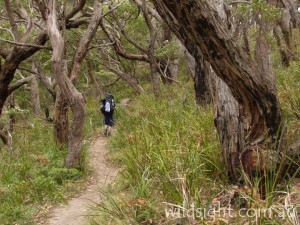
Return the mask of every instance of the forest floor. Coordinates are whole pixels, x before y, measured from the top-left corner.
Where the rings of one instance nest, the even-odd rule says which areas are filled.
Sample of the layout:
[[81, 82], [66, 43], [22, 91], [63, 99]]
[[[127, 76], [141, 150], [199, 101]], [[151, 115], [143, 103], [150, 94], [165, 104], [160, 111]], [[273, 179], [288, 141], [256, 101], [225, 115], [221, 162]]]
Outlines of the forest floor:
[[89, 165], [92, 171], [92, 176], [86, 188], [77, 196], [69, 200], [67, 204], [61, 205], [53, 209], [49, 214], [46, 220], [45, 219], [45, 224], [50, 225], [83, 225], [88, 223], [88, 215], [92, 212], [92, 208], [104, 200], [101, 195], [101, 191], [110, 183], [115, 179], [118, 169], [111, 164], [106, 157], [107, 149], [107, 144], [108, 138], [101, 136], [96, 136], [89, 150]]

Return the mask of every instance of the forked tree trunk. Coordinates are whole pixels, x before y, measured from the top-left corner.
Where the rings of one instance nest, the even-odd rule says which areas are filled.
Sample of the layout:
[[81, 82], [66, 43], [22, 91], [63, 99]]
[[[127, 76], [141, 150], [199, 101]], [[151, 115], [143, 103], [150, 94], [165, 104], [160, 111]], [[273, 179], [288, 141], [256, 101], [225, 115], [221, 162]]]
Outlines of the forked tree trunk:
[[66, 62], [64, 59], [65, 57], [65, 43], [63, 38], [61, 34], [58, 29], [57, 23], [56, 8], [56, 4], [55, 0], [50, 0], [48, 3], [48, 10], [45, 14], [46, 19], [49, 38], [51, 42], [53, 49], [52, 59], [53, 73], [59, 86], [62, 93], [67, 99], [72, 111], [72, 120], [69, 132], [68, 141], [68, 154], [65, 163], [66, 168], [75, 167], [80, 167], [80, 158], [81, 146], [83, 135], [83, 130], [85, 114], [85, 102], [83, 97], [81, 93], [79, 93], [67, 75]]
[[[222, 151], [224, 152], [225, 161], [229, 164], [229, 173], [234, 175], [234, 170], [239, 170], [241, 165], [247, 173], [251, 174], [255, 173], [262, 176], [261, 171], [272, 169], [268, 166], [276, 164], [278, 157], [274, 158], [270, 158], [264, 157], [264, 151], [267, 147], [272, 153], [276, 147], [276, 137], [282, 133], [281, 127], [282, 123], [281, 112], [275, 90], [274, 85], [269, 83], [269, 80], [257, 73], [256, 65], [244, 51], [239, 47], [235, 43], [230, 37], [228, 30], [222, 21], [214, 6], [207, 0], [178, 1], [174, 0], [165, 1], [161, 0], [152, 0], [162, 18], [167, 22], [173, 31], [191, 53], [197, 52], [201, 52], [217, 74], [226, 84], [239, 105], [238, 109], [235, 109], [234, 104], [230, 104], [229, 111], [234, 108], [234, 118], [226, 112], [223, 120], [224, 124], [219, 124], [221, 129], [227, 130], [221, 138]], [[231, 135], [234, 130], [245, 131]], [[236, 117], [238, 121], [237, 126], [233, 122]], [[220, 123], [217, 119], [215, 123]], [[233, 152], [233, 155], [227, 154]], [[227, 124], [234, 124], [231, 126]]]

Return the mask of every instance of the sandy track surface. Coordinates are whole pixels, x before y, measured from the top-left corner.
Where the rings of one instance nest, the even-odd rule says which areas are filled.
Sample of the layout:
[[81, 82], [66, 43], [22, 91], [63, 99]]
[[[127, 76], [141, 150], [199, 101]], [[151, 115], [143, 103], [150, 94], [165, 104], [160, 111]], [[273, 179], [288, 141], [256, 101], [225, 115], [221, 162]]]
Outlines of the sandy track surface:
[[90, 158], [89, 162], [92, 169], [92, 174], [93, 176], [91, 181], [84, 191], [82, 191], [78, 197], [73, 198], [68, 201], [66, 205], [62, 205], [52, 210], [47, 220], [46, 224], [51, 225], [82, 225], [87, 224], [88, 220], [88, 216], [91, 212], [91, 210], [96, 204], [101, 202], [103, 197], [101, 195], [100, 191], [108, 185], [115, 177], [117, 173], [117, 168], [113, 167], [107, 160], [105, 156], [107, 152], [106, 146], [107, 142], [107, 137], [98, 137], [90, 148]]

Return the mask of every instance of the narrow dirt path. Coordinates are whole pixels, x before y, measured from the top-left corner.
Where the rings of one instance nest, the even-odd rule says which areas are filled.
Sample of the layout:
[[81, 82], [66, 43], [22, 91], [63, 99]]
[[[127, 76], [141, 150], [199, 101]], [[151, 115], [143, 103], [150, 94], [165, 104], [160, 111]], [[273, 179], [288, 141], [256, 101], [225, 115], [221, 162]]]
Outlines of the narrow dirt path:
[[92, 170], [93, 179], [87, 187], [79, 196], [68, 201], [67, 205], [62, 205], [56, 208], [52, 211], [46, 224], [51, 225], [85, 225], [88, 221], [88, 216], [94, 206], [102, 201], [102, 197], [99, 190], [103, 189], [108, 184], [114, 179], [117, 173], [117, 168], [115, 168], [109, 164], [105, 157], [105, 155], [107, 152], [106, 146], [107, 142], [107, 138], [99, 136], [94, 142], [89, 151], [90, 158], [89, 162]]

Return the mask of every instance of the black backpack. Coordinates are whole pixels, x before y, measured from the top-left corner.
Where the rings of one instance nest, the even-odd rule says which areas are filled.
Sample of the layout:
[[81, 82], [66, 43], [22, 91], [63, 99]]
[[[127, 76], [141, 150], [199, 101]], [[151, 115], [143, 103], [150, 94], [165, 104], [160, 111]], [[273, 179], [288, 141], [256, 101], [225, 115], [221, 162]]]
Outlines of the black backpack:
[[104, 113], [105, 113], [105, 108], [106, 102], [109, 102], [110, 106], [110, 111], [113, 112], [115, 110], [116, 106], [115, 99], [114, 101], [114, 96], [112, 94], [108, 93], [106, 93], [104, 99], [101, 100], [101, 112]]

